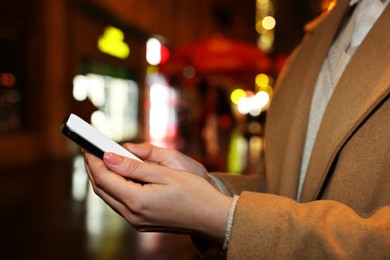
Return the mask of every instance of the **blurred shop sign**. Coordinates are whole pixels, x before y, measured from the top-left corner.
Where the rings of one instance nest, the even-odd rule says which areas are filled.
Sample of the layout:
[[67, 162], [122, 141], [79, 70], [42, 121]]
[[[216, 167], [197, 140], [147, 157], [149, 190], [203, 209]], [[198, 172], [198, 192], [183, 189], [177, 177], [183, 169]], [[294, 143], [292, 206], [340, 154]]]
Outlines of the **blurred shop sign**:
[[124, 42], [124, 33], [119, 29], [112, 26], [107, 26], [104, 31], [102, 35], [99, 37], [98, 42], [98, 49], [102, 52], [121, 59], [125, 59], [129, 56], [130, 52], [130, 48], [126, 42]]

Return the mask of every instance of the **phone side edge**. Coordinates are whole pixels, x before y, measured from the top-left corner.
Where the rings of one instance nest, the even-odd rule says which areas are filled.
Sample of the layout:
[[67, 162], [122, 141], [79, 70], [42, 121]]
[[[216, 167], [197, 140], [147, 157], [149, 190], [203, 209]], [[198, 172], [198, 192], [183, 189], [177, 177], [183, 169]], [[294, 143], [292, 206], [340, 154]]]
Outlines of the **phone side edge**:
[[104, 151], [103, 151], [82, 137], [73, 131], [67, 126], [66, 122], [67, 116], [64, 121], [60, 127], [61, 132], [70, 139], [96, 156], [101, 159], [103, 159]]

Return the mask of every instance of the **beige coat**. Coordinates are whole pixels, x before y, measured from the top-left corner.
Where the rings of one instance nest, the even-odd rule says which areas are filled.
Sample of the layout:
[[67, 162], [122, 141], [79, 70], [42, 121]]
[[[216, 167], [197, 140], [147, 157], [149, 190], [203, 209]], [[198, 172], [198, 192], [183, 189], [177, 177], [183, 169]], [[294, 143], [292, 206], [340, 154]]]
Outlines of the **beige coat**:
[[348, 6], [348, 0], [339, 0], [336, 8], [326, 15], [309, 24], [306, 28], [307, 33], [300, 46], [292, 55], [285, 70], [278, 79], [277, 91], [270, 109], [266, 126], [266, 148], [263, 175], [249, 178], [219, 175], [232, 192], [240, 195], [234, 217], [228, 252], [228, 259], [390, 259], [390, 44], [390, 4], [386, 9], [355, 53], [336, 87], [324, 116], [313, 151], [303, 189], [300, 203], [295, 201], [310, 104], [314, 86], [322, 64]]

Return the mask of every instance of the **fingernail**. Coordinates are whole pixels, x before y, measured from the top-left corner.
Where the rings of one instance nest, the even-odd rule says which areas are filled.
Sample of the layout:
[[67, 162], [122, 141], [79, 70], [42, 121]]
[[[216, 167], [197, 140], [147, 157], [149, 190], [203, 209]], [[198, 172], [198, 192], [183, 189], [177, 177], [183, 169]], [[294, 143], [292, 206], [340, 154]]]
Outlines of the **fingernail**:
[[120, 164], [123, 160], [123, 157], [113, 153], [108, 152], [110, 153], [105, 153], [103, 159], [104, 157], [104, 161], [108, 162], [110, 164], [116, 165]]

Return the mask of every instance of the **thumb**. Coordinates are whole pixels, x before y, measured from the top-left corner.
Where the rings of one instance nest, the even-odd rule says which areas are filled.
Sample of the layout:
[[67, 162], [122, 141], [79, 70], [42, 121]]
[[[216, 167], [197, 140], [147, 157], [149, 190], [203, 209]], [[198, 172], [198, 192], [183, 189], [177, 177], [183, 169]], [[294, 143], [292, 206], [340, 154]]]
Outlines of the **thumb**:
[[120, 167], [123, 161], [124, 161], [124, 157], [114, 153], [108, 152], [109, 153], [104, 153], [103, 159], [105, 163], [113, 166], [114, 167]]
[[106, 152], [103, 157], [103, 160], [107, 168], [116, 173], [126, 178], [143, 182], [153, 183], [160, 182], [159, 175], [155, 174], [156, 170], [153, 170], [153, 165], [149, 164], [136, 160], [121, 156], [117, 154], [109, 152]]

